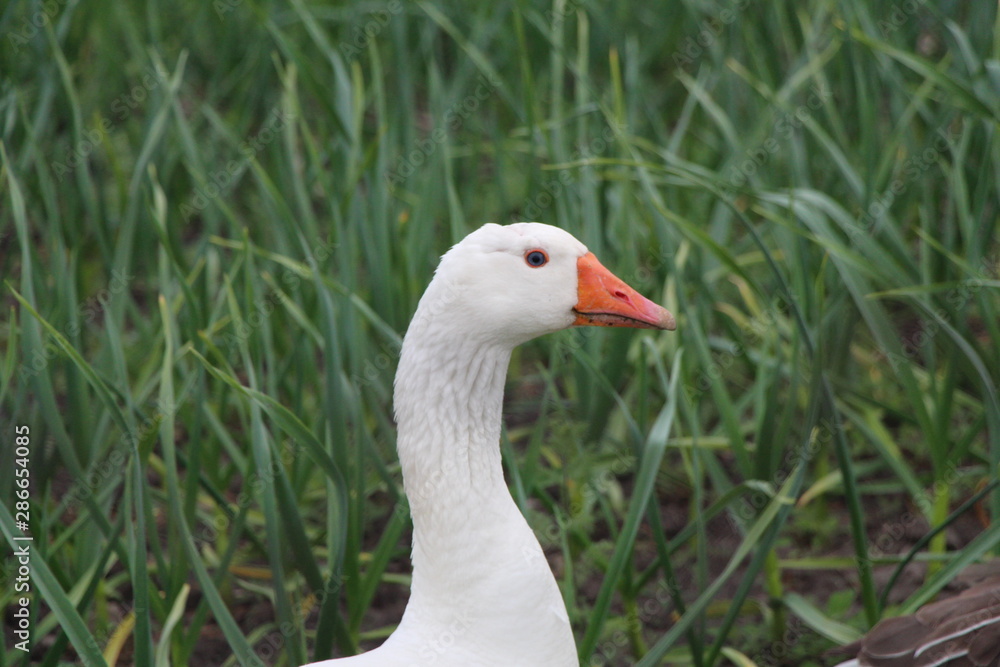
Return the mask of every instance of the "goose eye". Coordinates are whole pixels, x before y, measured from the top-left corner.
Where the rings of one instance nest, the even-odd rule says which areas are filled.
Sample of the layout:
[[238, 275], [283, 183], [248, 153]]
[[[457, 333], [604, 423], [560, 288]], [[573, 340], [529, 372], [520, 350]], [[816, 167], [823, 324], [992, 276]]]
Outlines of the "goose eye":
[[543, 250], [530, 250], [525, 255], [525, 260], [528, 265], [534, 268], [540, 267], [544, 265], [548, 262], [548, 256]]

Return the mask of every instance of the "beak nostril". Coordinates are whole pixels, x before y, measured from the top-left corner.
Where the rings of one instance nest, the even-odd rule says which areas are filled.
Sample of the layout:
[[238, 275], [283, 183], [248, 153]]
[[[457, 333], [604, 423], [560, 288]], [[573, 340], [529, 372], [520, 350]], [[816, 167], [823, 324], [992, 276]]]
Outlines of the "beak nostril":
[[628, 302], [630, 301], [628, 295], [624, 292], [620, 290], [615, 290], [613, 295], [620, 300]]

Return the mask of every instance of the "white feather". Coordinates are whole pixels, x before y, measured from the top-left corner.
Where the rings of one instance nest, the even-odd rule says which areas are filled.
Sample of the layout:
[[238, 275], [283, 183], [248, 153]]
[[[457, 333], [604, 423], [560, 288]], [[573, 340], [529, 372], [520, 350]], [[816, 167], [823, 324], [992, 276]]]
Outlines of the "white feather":
[[[420, 303], [405, 337], [395, 383], [395, 406], [398, 428], [398, 452], [414, 525], [412, 554], [413, 574], [410, 598], [398, 628], [382, 646], [364, 655], [313, 663], [313, 667], [366, 667], [577, 666], [579, 662], [563, 599], [536, 537], [515, 504], [505, 483], [499, 448], [503, 389], [511, 350], [528, 339], [572, 325], [577, 297], [577, 259], [587, 253], [586, 247], [563, 230], [538, 223], [521, 223], [509, 226], [485, 225], [446, 253]], [[538, 247], [548, 255], [547, 265], [536, 269], [525, 262], [525, 253]]]

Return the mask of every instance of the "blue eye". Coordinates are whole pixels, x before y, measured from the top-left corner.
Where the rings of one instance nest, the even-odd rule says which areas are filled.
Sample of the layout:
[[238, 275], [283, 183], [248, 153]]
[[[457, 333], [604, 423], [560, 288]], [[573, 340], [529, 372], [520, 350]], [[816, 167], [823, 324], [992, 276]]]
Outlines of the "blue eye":
[[543, 250], [530, 250], [525, 255], [525, 260], [528, 265], [534, 268], [540, 267], [544, 265], [548, 262], [548, 256]]

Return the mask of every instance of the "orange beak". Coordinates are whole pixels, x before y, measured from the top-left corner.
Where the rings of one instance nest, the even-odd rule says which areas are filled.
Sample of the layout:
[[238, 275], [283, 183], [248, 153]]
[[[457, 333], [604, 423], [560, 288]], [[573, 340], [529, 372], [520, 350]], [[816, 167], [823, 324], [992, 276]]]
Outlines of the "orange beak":
[[577, 315], [574, 326], [601, 326], [647, 328], [674, 330], [676, 326], [675, 318], [669, 311], [641, 295], [603, 266], [593, 253], [588, 253], [578, 259], [578, 301], [574, 309]]

